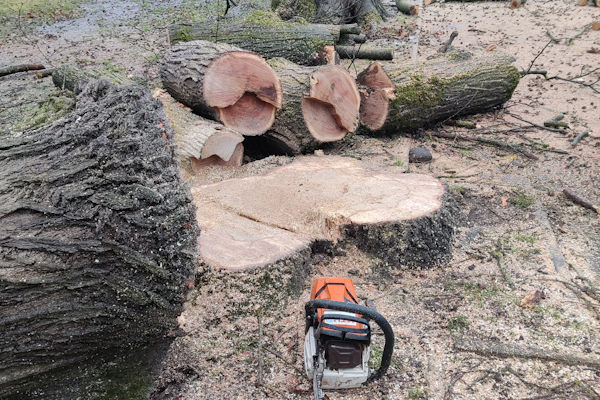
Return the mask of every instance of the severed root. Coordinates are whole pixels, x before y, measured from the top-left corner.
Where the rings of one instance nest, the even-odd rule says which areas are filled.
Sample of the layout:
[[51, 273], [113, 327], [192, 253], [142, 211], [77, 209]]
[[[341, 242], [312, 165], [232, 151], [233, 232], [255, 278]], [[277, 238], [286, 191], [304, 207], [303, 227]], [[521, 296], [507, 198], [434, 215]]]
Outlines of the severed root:
[[454, 341], [454, 348], [459, 351], [473, 352], [480, 355], [504, 358], [511, 357], [526, 359], [533, 359], [556, 362], [569, 365], [583, 365], [598, 369], [600, 366], [600, 359], [592, 356], [570, 352], [568, 353], [558, 351], [554, 352], [538, 347], [501, 343], [496, 341], [462, 337]]
[[177, 151], [180, 160], [190, 160], [191, 167], [194, 172], [203, 167], [211, 165], [240, 166], [243, 158], [243, 136], [238, 133], [215, 122], [207, 120], [192, 113], [190, 109], [172, 98], [169, 94], [162, 90], [158, 89], [154, 93], [154, 97], [161, 101], [166, 115], [174, 132], [174, 138], [178, 144]]
[[190, 107], [197, 113], [203, 116], [220, 121], [226, 126], [244, 135], [260, 135], [270, 128], [273, 123], [276, 110], [282, 106], [282, 94], [280, 81], [268, 64], [257, 54], [245, 51], [223, 43], [214, 43], [206, 41], [193, 41], [172, 46], [161, 69], [161, 78], [166, 89], [177, 100]]

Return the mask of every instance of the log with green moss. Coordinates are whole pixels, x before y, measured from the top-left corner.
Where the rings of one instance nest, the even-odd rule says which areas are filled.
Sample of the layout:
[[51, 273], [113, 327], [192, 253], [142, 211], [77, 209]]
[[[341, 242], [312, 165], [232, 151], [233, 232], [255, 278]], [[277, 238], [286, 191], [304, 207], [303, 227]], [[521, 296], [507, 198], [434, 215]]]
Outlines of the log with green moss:
[[219, 25], [202, 23], [172, 25], [169, 29], [169, 36], [172, 44], [196, 40], [204, 40], [230, 44], [246, 50], [255, 52], [266, 58], [282, 57], [296, 63], [305, 64], [319, 64], [320, 56], [325, 46], [333, 45], [340, 39], [340, 30], [356, 32], [356, 29], [350, 29], [350, 27], [303, 23], [282, 21], [276, 14], [270, 11], [255, 10], [248, 15], [223, 21]]
[[446, 119], [490, 110], [503, 104], [510, 99], [520, 79], [519, 71], [512, 63], [512, 56], [475, 56], [451, 52], [433, 59], [418, 63], [383, 63], [375, 62], [359, 75], [358, 82], [365, 88], [374, 87], [377, 96], [363, 96], [361, 107], [361, 121], [364, 126], [373, 131], [380, 131], [388, 133], [399, 133], [429, 126]]
[[392, 60], [394, 56], [394, 48], [382, 48], [358, 45], [338, 46], [340, 45], [334, 47], [336, 51], [341, 59], [354, 59], [356, 58], [360, 59], [381, 60]]
[[186, 282], [192, 277], [198, 228], [188, 186], [183, 183], [175, 158], [173, 135], [160, 104], [147, 89], [137, 86], [117, 87], [101, 79], [82, 87], [73, 112], [52, 124], [4, 138], [0, 146], [0, 304], [0, 399], [144, 398], [125, 393], [101, 396], [94, 391], [109, 390], [110, 380], [99, 389], [95, 375], [89, 375], [101, 359], [104, 366], [111, 364], [116, 377], [124, 377], [127, 366], [108, 356], [130, 354], [136, 348], [162, 339], [177, 326], [176, 319], [182, 310]]

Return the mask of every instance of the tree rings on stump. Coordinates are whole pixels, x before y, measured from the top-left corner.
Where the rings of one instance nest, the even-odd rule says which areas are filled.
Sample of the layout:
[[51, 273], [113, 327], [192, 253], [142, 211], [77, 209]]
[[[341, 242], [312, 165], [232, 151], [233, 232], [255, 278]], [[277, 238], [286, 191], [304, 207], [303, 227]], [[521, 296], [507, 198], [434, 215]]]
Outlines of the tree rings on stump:
[[219, 269], [240, 271], [268, 266], [303, 252], [315, 241], [326, 241], [336, 243], [341, 240], [355, 240], [358, 246], [397, 266], [403, 265], [422, 268], [428, 268], [445, 262], [451, 253], [454, 228], [458, 212], [440, 181], [430, 176], [418, 174], [399, 174], [393, 169], [370, 170], [356, 160], [339, 157], [303, 157], [263, 175], [228, 180], [217, 183], [192, 187], [192, 192], [197, 209], [197, 220], [202, 229], [199, 241], [199, 255], [203, 262]]

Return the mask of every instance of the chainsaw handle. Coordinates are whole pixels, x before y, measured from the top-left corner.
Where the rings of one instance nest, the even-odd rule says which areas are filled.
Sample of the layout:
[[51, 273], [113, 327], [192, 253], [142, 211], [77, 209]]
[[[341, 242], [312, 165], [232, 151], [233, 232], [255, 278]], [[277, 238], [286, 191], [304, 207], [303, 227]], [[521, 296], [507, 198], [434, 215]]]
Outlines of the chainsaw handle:
[[385, 343], [380, 366], [377, 370], [369, 375], [366, 383], [379, 379], [387, 370], [390, 365], [392, 357], [394, 344], [394, 335], [392, 327], [386, 319], [373, 308], [368, 307], [353, 303], [347, 303], [328, 300], [315, 299], [308, 302], [305, 306], [306, 315], [309, 316], [313, 315], [317, 309], [325, 309], [349, 312], [362, 315], [365, 319], [374, 321], [383, 331], [385, 338]]

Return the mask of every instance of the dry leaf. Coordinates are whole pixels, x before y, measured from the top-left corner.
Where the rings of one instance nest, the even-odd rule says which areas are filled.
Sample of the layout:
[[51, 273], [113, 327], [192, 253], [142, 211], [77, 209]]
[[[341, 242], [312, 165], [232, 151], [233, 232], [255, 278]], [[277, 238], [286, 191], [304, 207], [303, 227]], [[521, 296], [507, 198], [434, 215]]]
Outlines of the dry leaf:
[[521, 307], [531, 307], [538, 304], [541, 300], [545, 298], [544, 292], [536, 289], [529, 293], [526, 297], [522, 299], [520, 303]]
[[587, 50], [587, 53], [594, 54], [600, 54], [600, 49], [592, 47], [591, 49]]

